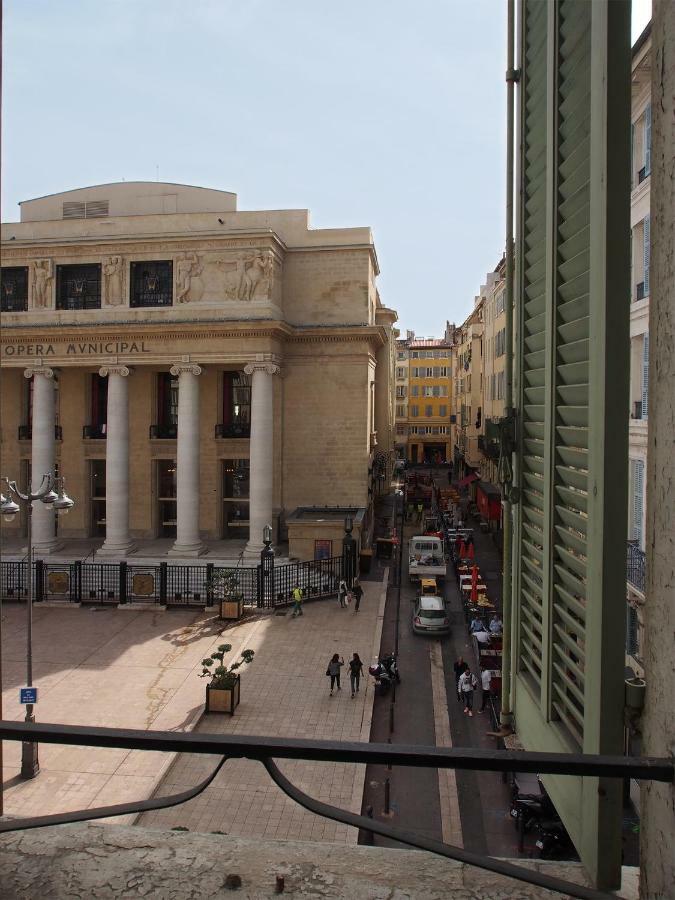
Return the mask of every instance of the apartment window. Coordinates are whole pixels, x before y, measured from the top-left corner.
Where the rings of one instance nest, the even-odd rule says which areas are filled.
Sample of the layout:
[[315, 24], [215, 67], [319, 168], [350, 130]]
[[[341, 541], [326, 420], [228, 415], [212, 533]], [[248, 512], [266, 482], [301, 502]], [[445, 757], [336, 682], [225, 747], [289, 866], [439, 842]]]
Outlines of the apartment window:
[[397, 405], [396, 408], [396, 416], [400, 418], [405, 417], [406, 406], [402, 405]]
[[444, 417], [448, 416], [447, 415], [447, 405], [440, 405], [439, 410], [439, 416]]
[[425, 397], [429, 397], [433, 396], [433, 387], [431, 386], [423, 386], [422, 389], [422, 396]]
[[419, 376], [419, 371], [420, 371], [418, 367], [413, 367], [412, 370], [412, 377], [414, 378], [418, 378]]
[[441, 434], [445, 435], [448, 433], [447, 426], [439, 426], [439, 434]]
[[397, 356], [398, 360], [405, 360], [406, 358], [406, 352], [404, 351], [398, 351]]
[[146, 262], [132, 262], [130, 269], [130, 280], [131, 284], [130, 297], [130, 307], [156, 307], [171, 306], [173, 302], [173, 266], [172, 261], [148, 261]]
[[502, 291], [497, 295], [495, 303], [495, 312], [497, 316], [504, 312], [504, 292]]
[[644, 489], [645, 491], [644, 478], [644, 471], [645, 465], [643, 460], [637, 459], [631, 459], [632, 506], [632, 530], [631, 539], [637, 542], [638, 546], [644, 550], [643, 537]]
[[4, 267], [2, 270], [0, 296], [0, 311], [5, 312], [26, 311], [28, 307], [28, 267]]
[[397, 367], [396, 370], [396, 378], [399, 379], [404, 379], [405, 377], [405, 367]]
[[425, 373], [425, 377], [429, 378], [433, 377], [433, 369], [432, 367], [428, 367], [424, 370], [423, 370], [426, 374]]
[[504, 372], [497, 373], [496, 389], [497, 393], [496, 399], [500, 400], [504, 399]]
[[71, 265], [57, 266], [56, 308], [60, 310], [78, 310], [97, 309], [101, 307], [101, 267], [99, 263], [89, 265]]
[[407, 397], [406, 396], [406, 387], [404, 386], [397, 386], [396, 389], [396, 397], [403, 398]]
[[650, 216], [646, 216], [643, 225], [643, 254], [644, 264], [643, 287], [643, 296], [649, 296], [650, 292], [649, 282], [650, 276]]
[[425, 417], [432, 417], [433, 415], [433, 406], [431, 405], [426, 405], [425, 408]]
[[410, 407], [410, 411], [411, 417], [418, 417], [419, 415], [419, 408], [417, 405], [413, 405]]
[[469, 374], [466, 379], [466, 391], [469, 392], [471, 391], [471, 375]]
[[419, 395], [419, 387], [418, 385], [415, 385], [411, 386], [411, 396], [414, 397], [418, 397]]
[[418, 433], [418, 427], [416, 426], [410, 426], [409, 429], [409, 434], [412, 435], [417, 435]]
[[419, 351], [412, 351], [411, 354], [411, 358], [415, 359], [419, 359], [420, 358], [420, 354]]
[[224, 459], [222, 463], [223, 532], [223, 537], [248, 539], [249, 535], [250, 471], [248, 459]]

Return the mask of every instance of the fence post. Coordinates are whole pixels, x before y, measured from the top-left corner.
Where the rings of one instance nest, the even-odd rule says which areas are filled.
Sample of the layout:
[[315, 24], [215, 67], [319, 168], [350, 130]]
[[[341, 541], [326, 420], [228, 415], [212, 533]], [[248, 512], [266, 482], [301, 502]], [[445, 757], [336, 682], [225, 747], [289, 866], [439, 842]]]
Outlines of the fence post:
[[127, 574], [128, 566], [127, 562], [123, 561], [119, 563], [119, 579], [118, 602], [125, 605], [128, 601], [127, 588]]
[[166, 605], [167, 599], [168, 564], [165, 562], [161, 562], [159, 569], [159, 601], [161, 605]]
[[73, 564], [73, 571], [71, 577], [71, 600], [80, 604], [82, 597], [82, 562], [79, 560]]
[[[39, 602], [44, 600], [44, 564], [43, 560], [35, 560], [35, 601]], [[29, 565], [29, 578], [33, 576]]]
[[213, 591], [214, 563], [206, 563], [206, 606], [211, 607], [213, 606], [214, 598]]

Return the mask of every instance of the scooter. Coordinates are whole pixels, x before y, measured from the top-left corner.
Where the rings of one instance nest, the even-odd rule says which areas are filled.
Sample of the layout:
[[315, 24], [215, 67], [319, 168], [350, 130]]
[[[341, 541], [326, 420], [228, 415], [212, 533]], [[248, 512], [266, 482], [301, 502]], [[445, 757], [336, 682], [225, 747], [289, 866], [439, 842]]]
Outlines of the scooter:
[[537, 828], [539, 836], [535, 843], [540, 852], [541, 859], [567, 858], [572, 854], [576, 855], [576, 850], [565, 828], [560, 820], [543, 820], [538, 823]]
[[396, 659], [393, 653], [389, 653], [380, 657], [377, 663], [369, 667], [369, 673], [375, 680], [376, 687], [379, 687], [381, 694], [387, 694], [393, 682], [400, 683], [401, 681], [400, 674], [397, 666]]

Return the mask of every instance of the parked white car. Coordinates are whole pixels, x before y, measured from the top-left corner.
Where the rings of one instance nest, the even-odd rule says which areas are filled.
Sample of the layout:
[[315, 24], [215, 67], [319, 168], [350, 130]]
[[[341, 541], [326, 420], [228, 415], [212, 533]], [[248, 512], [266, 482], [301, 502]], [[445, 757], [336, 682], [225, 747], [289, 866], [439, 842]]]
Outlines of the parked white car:
[[419, 634], [433, 634], [438, 635], [450, 633], [450, 625], [448, 615], [443, 597], [429, 595], [420, 595], [414, 603], [412, 624], [413, 632]]

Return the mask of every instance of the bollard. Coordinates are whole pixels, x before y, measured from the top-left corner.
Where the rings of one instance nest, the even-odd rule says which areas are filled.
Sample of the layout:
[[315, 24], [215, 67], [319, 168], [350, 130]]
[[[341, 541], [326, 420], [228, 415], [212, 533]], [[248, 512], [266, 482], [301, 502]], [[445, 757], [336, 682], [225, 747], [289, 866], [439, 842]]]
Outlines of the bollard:
[[390, 812], [390, 779], [386, 777], [385, 784], [385, 796], [384, 803], [385, 805], [384, 812], [387, 816]]

